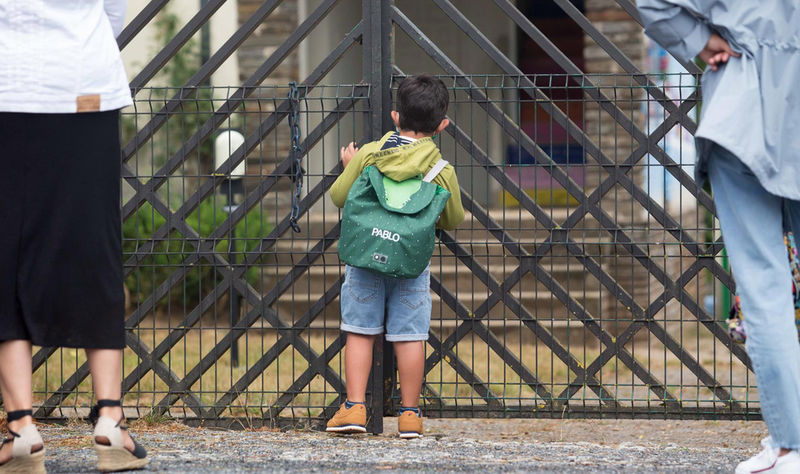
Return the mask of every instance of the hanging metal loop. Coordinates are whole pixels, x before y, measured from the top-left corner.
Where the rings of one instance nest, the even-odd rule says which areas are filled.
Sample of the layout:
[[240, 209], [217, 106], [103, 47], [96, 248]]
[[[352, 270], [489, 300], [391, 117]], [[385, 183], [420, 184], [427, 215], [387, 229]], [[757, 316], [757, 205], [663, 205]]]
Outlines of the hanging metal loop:
[[298, 84], [294, 81], [289, 83], [290, 89], [288, 95], [290, 109], [288, 117], [291, 135], [291, 144], [290, 155], [292, 162], [291, 174], [294, 191], [292, 195], [292, 200], [290, 218], [290, 225], [295, 233], [302, 232], [297, 222], [299, 215], [299, 204], [301, 199], [303, 179], [304, 172], [301, 161], [304, 152], [300, 146], [300, 138], [301, 132], [299, 114], [299, 91]]

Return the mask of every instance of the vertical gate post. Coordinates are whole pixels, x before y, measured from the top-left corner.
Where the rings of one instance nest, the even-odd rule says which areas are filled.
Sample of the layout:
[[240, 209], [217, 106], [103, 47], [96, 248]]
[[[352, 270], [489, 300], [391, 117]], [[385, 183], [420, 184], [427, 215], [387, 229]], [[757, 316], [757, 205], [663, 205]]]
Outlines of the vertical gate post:
[[[392, 129], [391, 113], [391, 80], [392, 64], [391, 53], [392, 29], [391, 12], [392, 0], [362, 0], [363, 42], [363, 60], [362, 65], [363, 81], [371, 86], [369, 96], [370, 110], [367, 121], [364, 125], [365, 140], [377, 140], [386, 132]], [[391, 383], [393, 376], [393, 353], [391, 345], [383, 340], [378, 340], [374, 347], [372, 374], [370, 380], [370, 388], [372, 393], [371, 408], [372, 414], [368, 428], [374, 434], [383, 433], [383, 416], [390, 405]]]

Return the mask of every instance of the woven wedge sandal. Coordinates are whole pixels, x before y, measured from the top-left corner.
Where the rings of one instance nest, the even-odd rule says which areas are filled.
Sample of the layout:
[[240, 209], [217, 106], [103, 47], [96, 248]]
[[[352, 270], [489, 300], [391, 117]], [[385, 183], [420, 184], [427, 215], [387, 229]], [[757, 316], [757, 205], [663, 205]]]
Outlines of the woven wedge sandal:
[[[124, 445], [122, 431], [128, 428], [123, 424], [124, 416], [118, 421], [106, 416], [99, 416], [100, 408], [111, 407], [121, 407], [120, 400], [98, 400], [97, 404], [91, 409], [90, 420], [94, 426], [93, 440], [95, 449], [98, 455], [98, 467], [101, 472], [114, 472], [139, 469], [145, 466], [149, 461], [146, 450], [133, 439], [135, 449], [131, 453]], [[104, 438], [102, 442], [98, 442], [98, 438]]]
[[[6, 462], [0, 465], [0, 474], [46, 474], [45, 461], [45, 451], [43, 445], [43, 441], [35, 425], [31, 424], [21, 429], [18, 434], [10, 429], [7, 429], [11, 437], [3, 440], [1, 444], [13, 443], [12, 450], [12, 458]], [[20, 410], [7, 413], [7, 421], [12, 422], [28, 416], [32, 416], [32, 410]]]

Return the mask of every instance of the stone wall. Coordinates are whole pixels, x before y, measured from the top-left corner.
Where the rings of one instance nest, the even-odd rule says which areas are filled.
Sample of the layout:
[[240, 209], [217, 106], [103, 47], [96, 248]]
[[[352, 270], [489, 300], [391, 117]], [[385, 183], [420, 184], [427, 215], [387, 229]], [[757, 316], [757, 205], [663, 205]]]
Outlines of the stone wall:
[[[297, 0], [284, 0], [240, 47], [237, 52], [240, 72], [240, 83], [244, 83], [277, 49], [298, 26], [298, 15]], [[299, 81], [299, 62], [296, 49], [260, 84], [264, 86], [280, 86], [280, 89], [265, 89], [261, 92], [257, 92], [264, 100], [247, 102], [247, 119], [242, 121], [247, 135], [257, 129], [259, 122], [264, 120], [274, 109], [274, 105], [280, 102], [287, 93], [286, 87], [290, 81]], [[276, 131], [266, 137], [262, 146], [255, 149], [248, 158], [248, 175], [253, 176], [250, 181], [254, 186], [265, 175], [273, 171], [276, 164], [288, 156], [290, 146], [290, 133], [285, 118]], [[238, 0], [239, 23], [242, 24], [263, 4], [263, 0]], [[289, 202], [289, 180], [285, 179], [279, 181], [277, 192], [278, 206], [282, 207]], [[274, 207], [276, 202], [275, 195], [271, 193], [264, 202]]]
[[[279, 5], [248, 39], [241, 45], [237, 52], [240, 66], [240, 80], [243, 82], [253, 74], [262, 64], [288, 37], [298, 26], [298, 17], [297, 0], [284, 0]], [[295, 50], [263, 83], [263, 85], [284, 85], [293, 80], [298, 80], [299, 71], [298, 54]], [[263, 4], [263, 0], [238, 0], [239, 8], [239, 21], [241, 25]]]

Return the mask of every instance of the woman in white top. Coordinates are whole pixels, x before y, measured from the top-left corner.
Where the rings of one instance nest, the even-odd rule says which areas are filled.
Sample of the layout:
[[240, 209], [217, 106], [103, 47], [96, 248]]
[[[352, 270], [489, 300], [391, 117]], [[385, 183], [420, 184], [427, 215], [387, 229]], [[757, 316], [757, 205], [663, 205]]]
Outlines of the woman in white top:
[[44, 444], [33, 423], [31, 346], [86, 348], [97, 403], [90, 416], [95, 423], [94, 441], [101, 469], [106, 472], [144, 467], [148, 460], [146, 453], [125, 431], [121, 403], [122, 351], [125, 346], [123, 276], [121, 238], [119, 109], [132, 104], [131, 93], [115, 39], [122, 29], [127, 0], [0, 0], [0, 201], [3, 211], [3, 229], [0, 233], [0, 387], [10, 435], [0, 450], [0, 473], [44, 473]]

